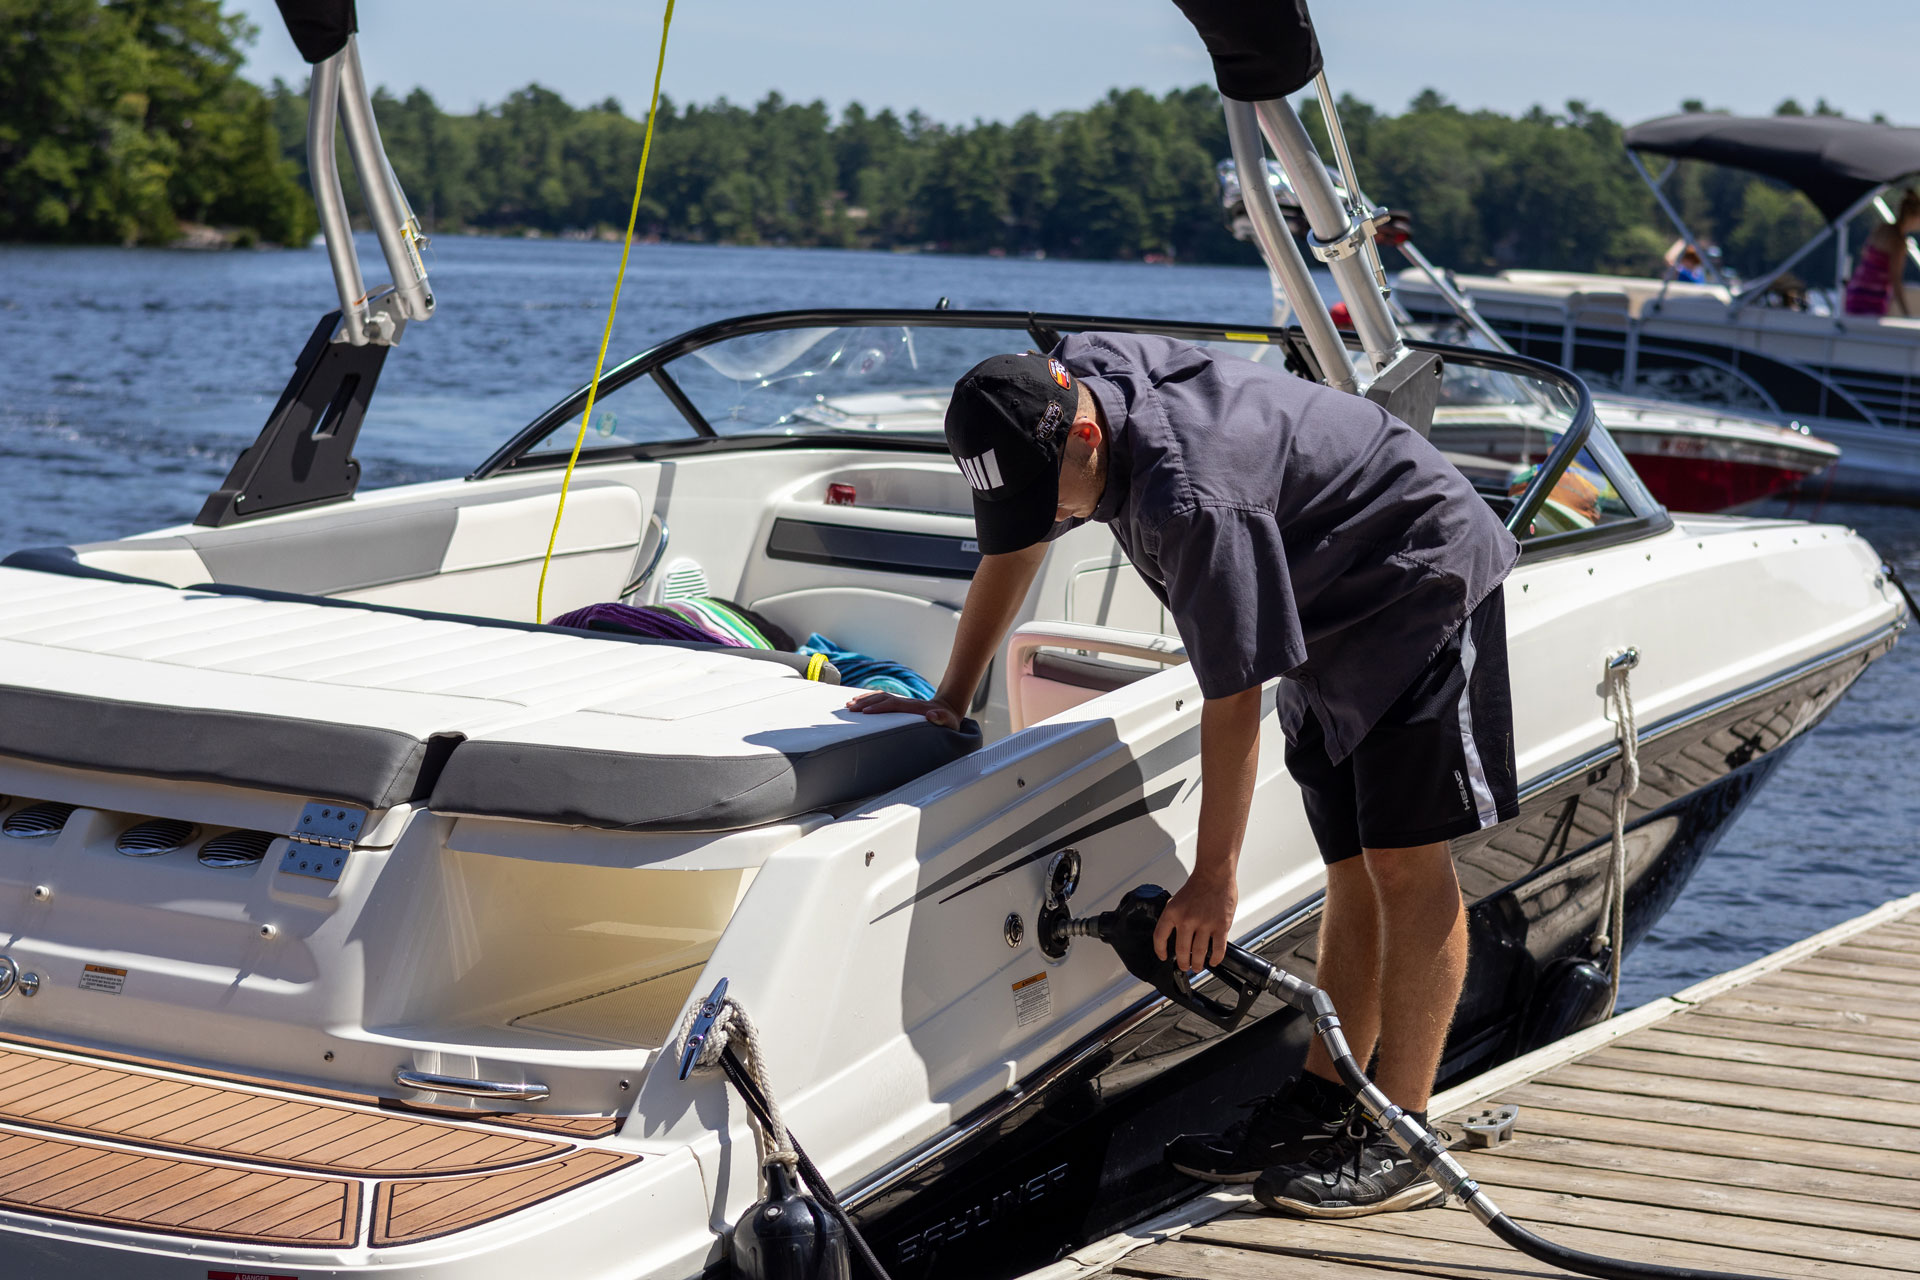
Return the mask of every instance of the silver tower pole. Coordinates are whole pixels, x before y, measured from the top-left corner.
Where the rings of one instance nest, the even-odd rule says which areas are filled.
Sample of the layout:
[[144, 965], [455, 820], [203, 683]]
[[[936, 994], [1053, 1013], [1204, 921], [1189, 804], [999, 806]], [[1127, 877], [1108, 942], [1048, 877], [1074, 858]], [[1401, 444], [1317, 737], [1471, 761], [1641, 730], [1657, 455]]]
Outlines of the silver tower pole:
[[338, 174], [334, 132], [339, 96], [340, 65], [346, 54], [344, 50], [315, 65], [311, 77], [307, 146], [310, 178], [317, 211], [341, 305], [343, 339], [355, 346], [365, 345], [370, 340], [365, 321], [367, 292], [352, 241], [351, 225]]
[[403, 214], [404, 197], [400, 196], [381, 142], [357, 51], [356, 38], [350, 35], [340, 55], [340, 102], [343, 127], [374, 230], [388, 264], [404, 320], [427, 320], [434, 310], [434, 299], [427, 285], [427, 273], [418, 248], [419, 230], [410, 213]]
[[1298, 115], [1284, 98], [1253, 103], [1258, 122], [1298, 197], [1311, 230], [1310, 245], [1316, 257], [1327, 264], [1348, 307], [1356, 329], [1376, 372], [1390, 364], [1404, 349], [1399, 330], [1370, 272], [1362, 246], [1373, 235], [1374, 210], [1351, 214], [1336, 191]]
[[1283, 220], [1267, 178], [1264, 151], [1253, 104], [1223, 98], [1228, 134], [1240, 183], [1243, 204], [1270, 272], [1285, 290], [1328, 385], [1352, 393], [1357, 387], [1347, 349], [1315, 284], [1308, 267]]

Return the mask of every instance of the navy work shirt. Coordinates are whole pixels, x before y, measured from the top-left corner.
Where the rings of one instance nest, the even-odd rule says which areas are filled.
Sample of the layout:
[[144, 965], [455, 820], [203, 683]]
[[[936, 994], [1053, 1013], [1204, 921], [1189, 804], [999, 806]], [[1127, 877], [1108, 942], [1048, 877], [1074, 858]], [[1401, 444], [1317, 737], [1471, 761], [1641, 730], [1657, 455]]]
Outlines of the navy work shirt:
[[[1507, 575], [1520, 553], [1517, 542], [1461, 473], [1426, 439], [1370, 401], [1325, 387], [1276, 368], [1160, 336], [1085, 332], [1065, 338], [1051, 353], [1086, 384], [1108, 424], [1108, 480], [1092, 519], [1109, 524], [1118, 543], [1173, 616], [1204, 697], [1225, 697], [1283, 675], [1279, 710], [1290, 738], [1309, 708], [1318, 716], [1332, 759], [1343, 760], [1469, 614]], [[1057, 525], [1053, 537], [1082, 522]]]

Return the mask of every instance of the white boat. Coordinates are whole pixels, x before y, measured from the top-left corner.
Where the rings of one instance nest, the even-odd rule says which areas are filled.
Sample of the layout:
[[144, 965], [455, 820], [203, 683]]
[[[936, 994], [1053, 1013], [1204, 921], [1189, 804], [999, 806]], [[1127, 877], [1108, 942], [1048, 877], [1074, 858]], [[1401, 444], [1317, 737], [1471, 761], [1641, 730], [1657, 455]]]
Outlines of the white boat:
[[[1831, 117], [1746, 119], [1714, 113], [1693, 113], [1643, 122], [1625, 132], [1630, 155], [1689, 245], [1700, 245], [1654, 176], [1639, 162], [1640, 153], [1723, 164], [1783, 181], [1805, 193], [1827, 220], [1821, 231], [1763, 277], [1743, 284], [1721, 275], [1712, 255], [1702, 256], [1714, 278], [1700, 282], [1510, 269], [1493, 276], [1461, 275], [1455, 281], [1491, 325], [1514, 349], [1575, 369], [1597, 389], [1704, 405], [1745, 417], [1764, 417], [1829, 441], [1843, 450], [1828, 491], [1836, 497], [1920, 498], [1920, 319], [1841, 314], [1837, 301], [1851, 263], [1846, 242], [1850, 223], [1863, 214], [1892, 220], [1884, 193], [1920, 173], [1920, 130]], [[1815, 290], [1806, 309], [1789, 306], [1775, 288], [1783, 275], [1828, 241], [1835, 241], [1837, 272], [1830, 295]], [[1395, 297], [1419, 320], [1445, 322], [1454, 315], [1440, 289], [1421, 271], [1407, 270], [1395, 278]], [[1749, 459], [1751, 446], [1727, 440], [1715, 447], [1765, 468], [1775, 443]], [[1920, 262], [1920, 248], [1908, 243], [1907, 254]], [[1920, 292], [1908, 287], [1908, 299], [1920, 304]], [[1665, 463], [1648, 466], [1653, 481]]]
[[[1147, 881], [1178, 884], [1194, 856], [1201, 696], [1158, 604], [1097, 525], [1058, 540], [964, 732], [846, 711], [831, 668], [774, 653], [561, 628], [529, 621], [584, 391], [565, 398], [465, 478], [357, 494], [350, 453], [388, 341], [430, 306], [424, 280], [323, 320], [266, 427], [195, 523], [129, 538], [13, 553], [0, 571], [0, 1254], [8, 1277], [592, 1277], [675, 1280], [726, 1274], [729, 1231], [762, 1192], [750, 1113], [722, 1075], [684, 1069], [690, 1019], [721, 980], [757, 1023], [760, 1060], [794, 1133], [896, 1280], [1012, 1276], [1192, 1193], [1159, 1157], [1174, 1134], [1218, 1126], [1304, 1052], [1303, 1023], [1269, 998], [1231, 1031], [1147, 991], [1108, 949], [1051, 927]], [[1899, 590], [1866, 542], [1842, 527], [1668, 515], [1638, 484], [1573, 375], [1521, 356], [1394, 343], [1366, 389], [1398, 396], [1397, 369], [1479, 380], [1481, 416], [1552, 438], [1522, 487], [1503, 459], [1459, 454], [1526, 548], [1507, 593], [1522, 815], [1454, 846], [1473, 931], [1471, 976], [1441, 1072], [1453, 1081], [1602, 1014], [1594, 936], [1607, 902], [1612, 803], [1624, 747], [1600, 691], [1631, 650], [1641, 786], [1628, 811], [1621, 950], [1645, 934], [1749, 798], [1905, 625]], [[970, 494], [935, 427], [954, 378], [982, 356], [1089, 328], [1155, 330], [1310, 372], [1330, 368], [1324, 307], [1306, 332], [1020, 312], [814, 311], [743, 317], [682, 334], [608, 373], [545, 582], [547, 615], [595, 602], [724, 594], [786, 628], [938, 671], [974, 564]], [[1259, 953], [1309, 973], [1324, 872], [1268, 720], [1235, 933]], [[349, 41], [317, 69], [315, 101], [358, 78]]]
[[[1685, 386], [1676, 399], [1601, 390], [1595, 393], [1596, 410], [1650, 492], [1669, 509], [1698, 513], [1738, 512], [1775, 496], [1800, 491], [1821, 498], [1842, 451], [1798, 422], [1781, 422], [1709, 407], [1688, 398]], [[1415, 265], [1397, 279], [1399, 288], [1415, 295], [1402, 304], [1416, 309], [1407, 313], [1408, 331], [1430, 339], [1514, 351], [1514, 345], [1481, 314], [1457, 277], [1442, 274], [1412, 242], [1410, 221], [1404, 213], [1392, 212], [1376, 227], [1376, 241], [1395, 247]], [[1236, 163], [1228, 159], [1217, 167], [1223, 207], [1237, 239], [1255, 240], [1240, 191]], [[1304, 214], [1278, 165], [1268, 161], [1268, 181], [1292, 235], [1306, 235]], [[1562, 350], [1546, 357], [1564, 363], [1572, 361], [1571, 330], [1562, 328]], [[1274, 324], [1284, 324], [1289, 306], [1276, 284]], [[1664, 384], [1651, 378], [1641, 386], [1654, 393]], [[1344, 322], [1344, 303], [1334, 309], [1336, 322]], [[1507, 451], [1517, 458], [1526, 452], [1517, 446]]]

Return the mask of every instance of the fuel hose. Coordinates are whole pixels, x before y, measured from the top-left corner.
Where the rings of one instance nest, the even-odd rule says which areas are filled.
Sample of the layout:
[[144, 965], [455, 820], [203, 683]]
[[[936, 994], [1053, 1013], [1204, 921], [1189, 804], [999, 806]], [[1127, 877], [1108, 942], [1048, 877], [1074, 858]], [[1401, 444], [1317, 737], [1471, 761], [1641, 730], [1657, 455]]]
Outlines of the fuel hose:
[[1763, 1280], [1751, 1275], [1685, 1268], [1606, 1257], [1560, 1245], [1537, 1234], [1505, 1214], [1426, 1126], [1393, 1102], [1367, 1076], [1346, 1041], [1335, 1005], [1324, 990], [1231, 943], [1222, 962], [1210, 970], [1236, 997], [1231, 1004], [1194, 991], [1187, 976], [1170, 960], [1157, 956], [1152, 939], [1155, 924], [1170, 895], [1158, 886], [1144, 885], [1130, 891], [1113, 911], [1060, 924], [1064, 937], [1095, 937], [1113, 946], [1128, 970], [1176, 1003], [1229, 1031], [1245, 1018], [1263, 990], [1304, 1015], [1332, 1059], [1340, 1077], [1366, 1114], [1411, 1160], [1507, 1245], [1539, 1261], [1600, 1280]]

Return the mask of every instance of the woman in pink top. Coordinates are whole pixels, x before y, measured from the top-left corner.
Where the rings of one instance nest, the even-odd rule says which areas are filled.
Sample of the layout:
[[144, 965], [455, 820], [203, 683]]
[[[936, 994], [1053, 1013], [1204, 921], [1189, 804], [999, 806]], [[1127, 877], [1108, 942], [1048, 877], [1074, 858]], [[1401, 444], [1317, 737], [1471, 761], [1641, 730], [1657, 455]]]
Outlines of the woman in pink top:
[[1910, 315], [1902, 281], [1907, 237], [1920, 229], [1920, 193], [1910, 189], [1904, 194], [1895, 223], [1878, 225], [1870, 234], [1846, 288], [1843, 307], [1847, 315], [1884, 316], [1891, 310], [1903, 316]]

